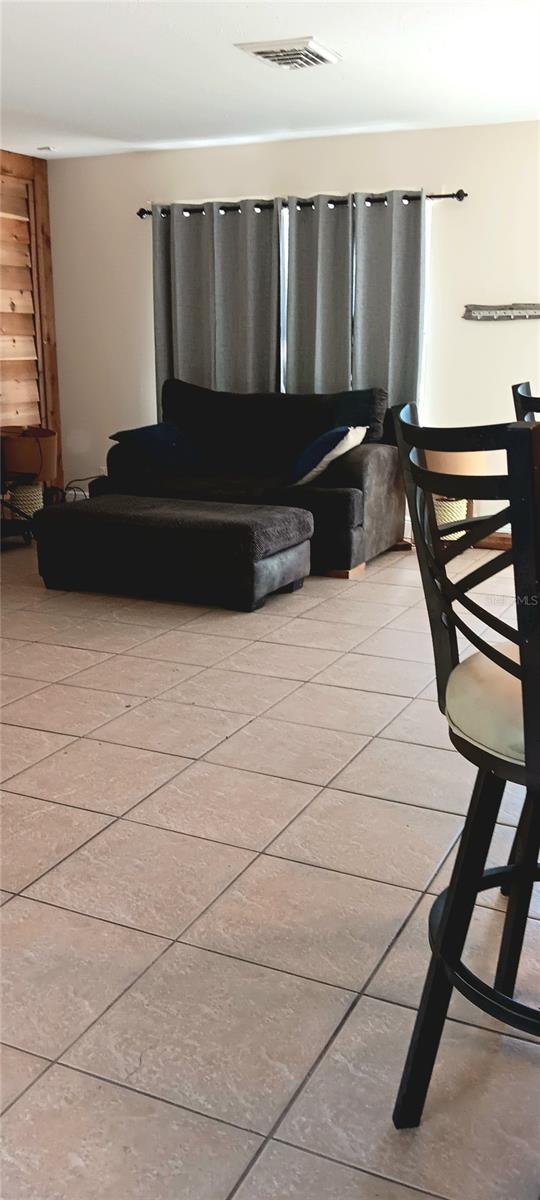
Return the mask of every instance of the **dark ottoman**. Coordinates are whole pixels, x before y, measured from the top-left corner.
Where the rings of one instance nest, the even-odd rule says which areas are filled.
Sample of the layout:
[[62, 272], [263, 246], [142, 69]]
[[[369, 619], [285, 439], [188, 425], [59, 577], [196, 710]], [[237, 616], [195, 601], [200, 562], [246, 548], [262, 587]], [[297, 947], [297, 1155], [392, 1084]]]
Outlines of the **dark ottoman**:
[[313, 531], [313, 516], [305, 510], [285, 507], [219, 503], [120, 495], [110, 495], [44, 508], [35, 515], [34, 524], [40, 573], [47, 587], [68, 590], [124, 593], [215, 604], [249, 611], [260, 606], [270, 592], [299, 588], [310, 569], [310, 541]]

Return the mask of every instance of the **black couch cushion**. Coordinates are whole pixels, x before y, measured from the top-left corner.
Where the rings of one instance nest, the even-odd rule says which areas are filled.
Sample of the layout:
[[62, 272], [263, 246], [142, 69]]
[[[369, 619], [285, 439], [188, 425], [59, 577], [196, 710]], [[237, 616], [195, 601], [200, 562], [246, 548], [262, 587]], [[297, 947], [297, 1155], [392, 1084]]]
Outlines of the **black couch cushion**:
[[39, 533], [44, 525], [51, 534], [56, 527], [61, 535], [71, 529], [84, 539], [85, 526], [89, 530], [112, 528], [119, 539], [137, 538], [139, 530], [155, 530], [157, 537], [162, 529], [176, 534], [177, 554], [193, 553], [195, 557], [209, 562], [213, 559], [227, 562], [232, 565], [238, 555], [253, 563], [310, 539], [313, 532], [313, 519], [310, 513], [302, 509], [183, 500], [131, 495], [104, 495], [87, 500], [44, 509], [37, 514], [36, 527]]
[[202, 470], [204, 465], [203, 455], [194, 445], [191, 439], [173, 423], [163, 421], [153, 425], [123, 430], [111, 435], [111, 440], [125, 446], [143, 461], [146, 468], [155, 471], [179, 471], [191, 473]]
[[201, 478], [183, 476], [177, 472], [153, 472], [143, 469], [135, 470], [131, 453], [126, 453], [119, 444], [109, 451], [107, 460], [108, 476], [103, 478], [102, 486], [92, 486], [91, 493], [95, 495], [102, 491], [206, 501], [228, 504], [275, 505], [304, 509], [312, 513], [317, 528], [320, 523], [327, 525], [332, 523], [353, 527], [361, 525], [363, 520], [364, 502], [363, 494], [358, 486], [327, 486], [328, 470], [315, 481], [315, 485], [288, 486], [276, 478], [220, 476], [207, 475]]
[[368, 426], [365, 442], [381, 441], [387, 404], [387, 394], [379, 388], [322, 395], [272, 393], [268, 395], [216, 392], [172, 378], [164, 383], [162, 391], [163, 419], [176, 425], [198, 444], [203, 444], [209, 468], [222, 474], [238, 472], [254, 475], [262, 471], [287, 478], [295, 461], [303, 449], [327, 430], [342, 426]]

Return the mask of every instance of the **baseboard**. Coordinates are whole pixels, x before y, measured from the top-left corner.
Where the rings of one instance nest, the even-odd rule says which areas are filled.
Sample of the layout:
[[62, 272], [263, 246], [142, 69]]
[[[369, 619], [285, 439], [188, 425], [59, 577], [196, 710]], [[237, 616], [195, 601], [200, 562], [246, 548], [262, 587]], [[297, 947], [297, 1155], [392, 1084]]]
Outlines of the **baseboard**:
[[366, 564], [362, 563], [348, 570], [335, 570], [324, 572], [327, 577], [339, 579], [353, 579], [361, 575], [365, 568]]
[[475, 543], [475, 548], [481, 548], [505, 551], [511, 549], [512, 543], [512, 538], [511, 533], [494, 533]]

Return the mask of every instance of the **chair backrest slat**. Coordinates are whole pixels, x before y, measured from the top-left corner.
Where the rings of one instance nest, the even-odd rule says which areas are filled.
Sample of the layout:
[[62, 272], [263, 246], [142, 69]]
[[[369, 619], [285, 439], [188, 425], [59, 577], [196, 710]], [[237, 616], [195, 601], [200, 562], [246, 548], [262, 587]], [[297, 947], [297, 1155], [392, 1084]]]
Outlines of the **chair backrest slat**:
[[536, 413], [540, 418], [540, 397], [532, 397], [531, 386], [529, 381], [513, 385], [512, 390], [516, 415], [518, 421], [534, 421]]
[[[396, 433], [434, 648], [439, 706], [444, 712], [447, 680], [459, 660], [458, 633], [464, 636], [477, 651], [521, 683], [524, 713], [526, 770], [540, 778], [540, 421], [446, 429], [420, 426], [415, 404], [394, 410]], [[454, 580], [449, 577], [447, 567], [481, 538], [504, 525], [511, 527], [512, 545]], [[506, 500], [506, 504], [496, 513], [439, 526], [434, 501], [439, 495], [459, 498]], [[505, 474], [479, 475], [459, 474], [452, 470], [451, 455], [480, 451], [505, 451], [507, 470]], [[513, 567], [514, 597], [517, 609], [517, 629], [493, 612], [488, 600], [497, 595], [492, 581], [488, 595], [481, 588], [507, 567]], [[440, 472], [429, 466], [431, 452], [448, 454], [449, 467]], [[518, 648], [518, 661], [505, 652], [504, 641]], [[501, 637], [501, 642], [486, 640], [489, 629]], [[447, 533], [463, 531], [458, 539], [448, 540]], [[512, 599], [502, 587], [501, 593], [510, 608]]]

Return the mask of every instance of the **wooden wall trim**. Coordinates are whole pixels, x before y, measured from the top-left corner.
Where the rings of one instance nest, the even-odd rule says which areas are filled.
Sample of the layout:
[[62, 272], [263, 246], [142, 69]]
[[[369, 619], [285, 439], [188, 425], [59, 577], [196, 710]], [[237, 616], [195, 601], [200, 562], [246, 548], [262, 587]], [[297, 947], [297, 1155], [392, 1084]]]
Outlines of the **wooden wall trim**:
[[37, 274], [41, 331], [43, 382], [47, 426], [58, 433], [58, 455], [56, 485], [61, 486], [63, 482], [62, 452], [56, 343], [51, 245], [48, 188], [48, 169], [46, 160], [36, 159], [34, 175], [34, 200], [37, 253]]
[[35, 275], [34, 286], [37, 293], [36, 330], [40, 332], [40, 346], [38, 351], [40, 394], [43, 404], [42, 418], [45, 425], [58, 433], [58, 461], [56, 478], [52, 482], [61, 487], [63, 483], [62, 452], [54, 306], [48, 187], [48, 169], [46, 160], [0, 150], [0, 174], [6, 178], [23, 180], [32, 185], [29, 189], [30, 199], [33, 204], [33, 259], [35, 263]]
[[45, 161], [35, 159], [29, 156], [18, 154], [0, 149], [0, 173], [8, 177], [25, 180], [34, 180], [34, 175], [35, 163], [39, 161]]

